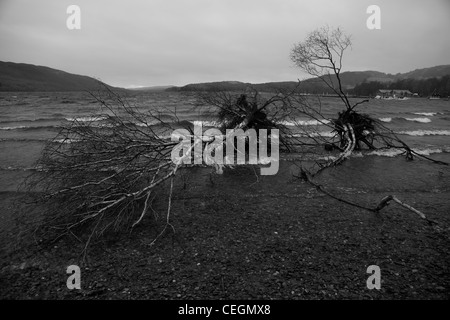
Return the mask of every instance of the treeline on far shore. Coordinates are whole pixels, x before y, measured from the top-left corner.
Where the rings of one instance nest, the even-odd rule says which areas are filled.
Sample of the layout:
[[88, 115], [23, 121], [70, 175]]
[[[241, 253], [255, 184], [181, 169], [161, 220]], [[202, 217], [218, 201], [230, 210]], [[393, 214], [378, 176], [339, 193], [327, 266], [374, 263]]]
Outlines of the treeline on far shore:
[[[244, 91], [249, 88], [260, 92], [288, 92], [295, 91], [299, 93], [307, 94], [332, 96], [336, 94], [332, 89], [326, 86], [323, 82], [318, 79], [308, 79], [300, 83], [293, 81], [264, 83], [258, 84], [245, 83], [236, 81], [226, 81], [218, 82], [189, 84], [182, 87], [171, 87], [165, 90], [171, 92], [195, 92], [200, 91], [205, 92], [228, 91], [232, 92], [237, 91]], [[416, 93], [421, 97], [437, 96], [446, 97], [450, 97], [450, 75], [444, 75], [446, 76], [421, 79], [408, 78], [388, 81], [364, 81], [353, 86], [349, 84], [343, 86], [345, 91], [349, 96], [356, 97], [374, 97], [379, 94], [378, 90], [409, 90], [412, 94]]]
[[439, 78], [417, 79], [402, 79], [391, 82], [382, 82], [374, 81], [361, 83], [355, 86], [352, 91], [352, 94], [358, 96], [376, 96], [379, 89], [396, 90], [408, 90], [413, 93], [417, 93], [420, 97], [427, 97], [433, 95], [444, 97], [450, 96], [450, 74]]

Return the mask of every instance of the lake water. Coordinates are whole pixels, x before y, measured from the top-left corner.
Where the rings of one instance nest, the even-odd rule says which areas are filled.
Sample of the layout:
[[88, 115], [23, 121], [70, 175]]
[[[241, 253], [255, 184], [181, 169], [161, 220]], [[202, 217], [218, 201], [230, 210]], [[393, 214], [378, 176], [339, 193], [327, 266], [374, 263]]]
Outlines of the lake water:
[[[88, 121], [101, 113], [97, 103], [90, 94], [77, 92], [71, 93], [20, 93], [2, 92], [0, 96], [0, 191], [15, 191], [19, 182], [33, 167], [46, 142], [56, 136], [60, 126], [75, 120]], [[359, 106], [359, 110], [381, 120], [386, 126], [395, 132], [416, 151], [439, 160], [450, 162], [450, 102], [442, 100], [430, 100], [419, 98], [405, 100], [372, 100]], [[332, 180], [344, 176], [353, 178], [346, 180], [349, 185], [374, 190], [383, 182], [385, 189], [402, 190], [413, 187], [417, 190], [425, 190], [434, 188], [440, 192], [448, 192], [450, 188], [448, 167], [438, 165], [422, 160], [408, 162], [393, 149], [384, 151], [357, 153], [339, 170], [333, 170], [326, 174]], [[159, 92], [157, 93], [135, 93], [127, 97], [127, 101], [138, 106], [143, 111], [158, 107], [164, 107], [168, 110], [176, 110], [180, 120], [208, 122], [212, 120], [194, 108], [197, 101], [195, 95], [187, 93]], [[333, 118], [344, 107], [337, 98], [322, 98], [322, 110], [326, 117]], [[305, 125], [314, 125], [307, 119], [298, 119]], [[102, 118], [96, 118], [100, 123]]]

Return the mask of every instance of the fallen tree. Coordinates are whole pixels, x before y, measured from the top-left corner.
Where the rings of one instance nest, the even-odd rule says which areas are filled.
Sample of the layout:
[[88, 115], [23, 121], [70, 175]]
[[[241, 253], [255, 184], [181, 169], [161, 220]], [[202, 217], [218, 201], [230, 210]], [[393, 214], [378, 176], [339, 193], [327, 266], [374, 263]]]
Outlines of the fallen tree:
[[[357, 207], [371, 211], [377, 212], [384, 208], [391, 200], [414, 212], [424, 219], [430, 222], [423, 213], [402, 202], [395, 195], [390, 195], [382, 199], [379, 205], [375, 208], [370, 208], [339, 198], [332, 194], [314, 180], [316, 175], [331, 167], [337, 166], [350, 157], [354, 150], [362, 150], [364, 145], [370, 150], [377, 150], [394, 148], [404, 150], [407, 160], [413, 160], [414, 156], [418, 156], [439, 164], [448, 165], [447, 163], [431, 159], [416, 152], [404, 142], [391, 130], [369, 115], [359, 113], [355, 108], [369, 100], [364, 100], [352, 104], [343, 87], [341, 79], [341, 72], [343, 65], [343, 58], [345, 50], [351, 46], [351, 40], [342, 30], [325, 27], [311, 32], [304, 41], [295, 45], [291, 52], [291, 60], [302, 70], [322, 82], [337, 95], [343, 104], [343, 110], [337, 112], [337, 119], [325, 119], [321, 111], [321, 104], [319, 99], [316, 107], [304, 97], [296, 98], [297, 104], [292, 104], [292, 109], [296, 109], [297, 113], [314, 120], [324, 126], [328, 126], [334, 134], [330, 137], [322, 136], [320, 132], [310, 130], [305, 132], [305, 136], [313, 140], [316, 146], [323, 146], [329, 151], [336, 149], [340, 151], [337, 156], [325, 161], [316, 161], [316, 166], [307, 170], [304, 165], [300, 165], [300, 178], [315, 186], [320, 191], [338, 200]], [[316, 152], [317, 148], [311, 151]]]
[[[55, 239], [67, 235], [73, 236], [81, 241], [85, 241], [85, 253], [93, 239], [113, 230], [132, 229], [141, 222], [150, 210], [158, 217], [152, 206], [155, 196], [166, 195], [168, 201], [165, 227], [154, 240], [152, 244], [169, 229], [173, 230], [170, 220], [174, 179], [180, 168], [191, 166], [194, 150], [200, 147], [202, 151], [208, 148], [212, 137], [197, 137], [186, 122], [180, 121], [175, 110], [169, 110], [164, 108], [141, 111], [105, 86], [102, 90], [91, 94], [100, 107], [99, 112], [87, 120], [77, 120], [63, 124], [59, 133], [53, 140], [49, 141], [36, 165], [36, 170], [24, 183], [22, 187], [33, 197], [32, 202], [45, 205], [45, 215], [37, 229], [41, 237]], [[224, 143], [217, 148], [227, 148], [226, 142], [228, 136], [233, 136], [236, 130], [264, 127], [268, 129], [283, 128], [277, 122], [261, 116], [265, 111], [274, 106], [283, 105], [283, 96], [259, 101], [256, 92], [250, 104], [243, 95], [237, 98], [227, 96], [231, 104], [223, 107], [223, 100], [217, 102], [222, 108], [217, 120], [224, 122], [223, 129], [229, 129], [224, 135]], [[223, 172], [224, 163], [217, 164], [213, 161], [201, 161], [201, 165], [215, 166], [217, 174]], [[186, 147], [177, 149], [177, 157], [172, 157], [176, 146], [180, 146], [179, 138], [189, 142]], [[172, 135], [175, 129], [181, 128], [190, 133], [182, 137]], [[231, 118], [225, 111], [234, 112], [235, 118]], [[81, 240], [82, 235], [87, 235], [87, 239]]]
[[[157, 194], [167, 196], [167, 211], [165, 225], [152, 244], [168, 230], [174, 230], [170, 221], [174, 183], [173, 179], [182, 168], [190, 165], [195, 149], [209, 150], [214, 139], [210, 136], [198, 137], [185, 122], [179, 121], [175, 110], [154, 109], [143, 112], [131, 105], [118, 94], [105, 89], [92, 95], [102, 109], [91, 121], [75, 121], [64, 124], [58, 135], [48, 143], [37, 165], [37, 170], [25, 183], [24, 188], [37, 198], [33, 199], [46, 205], [46, 214], [40, 230], [59, 236], [72, 235], [78, 238], [78, 231], [88, 230], [85, 251], [93, 238], [113, 230], [125, 228], [131, 229], [140, 223], [148, 212], [153, 210], [152, 204]], [[300, 163], [300, 177], [324, 193], [338, 200], [377, 213], [392, 200], [413, 211], [423, 218], [424, 214], [402, 202], [393, 195], [383, 199], [377, 207], [369, 208], [336, 196], [315, 181], [315, 176], [327, 169], [339, 165], [351, 156], [354, 151], [366, 147], [370, 150], [393, 148], [402, 149], [409, 160], [419, 155], [378, 120], [355, 110], [365, 100], [352, 104], [341, 84], [340, 75], [344, 50], [352, 43], [340, 30], [331, 31], [327, 28], [311, 33], [306, 42], [298, 44], [293, 50], [292, 59], [300, 68], [327, 84], [338, 95], [343, 106], [335, 119], [329, 119], [323, 113], [320, 98], [316, 102], [298, 93], [296, 89], [271, 95], [263, 95], [253, 90], [237, 94], [224, 92], [204, 93], [200, 95], [200, 104], [215, 116], [219, 132], [226, 140], [240, 130], [254, 129], [279, 130], [280, 143], [285, 152], [295, 152]], [[173, 154], [174, 148], [179, 144], [178, 137], [173, 140], [168, 138], [177, 127], [188, 131], [182, 139], [189, 142], [174, 161]], [[200, 164], [215, 167], [217, 173], [221, 173], [227, 164], [215, 162], [211, 156], [209, 161], [200, 160]], [[332, 135], [326, 135], [315, 126], [305, 126], [304, 121], [331, 129]], [[339, 151], [338, 155], [320, 158], [318, 150]], [[214, 153], [229, 147], [225, 142], [215, 146]], [[302, 164], [312, 160], [316, 164], [308, 168]], [[290, 121], [295, 131], [285, 126]]]
[[[117, 230], [124, 226], [133, 226], [140, 222], [145, 214], [151, 207], [151, 203], [155, 196], [155, 190], [175, 175], [179, 165], [172, 162], [170, 156], [172, 148], [177, 143], [163, 138], [172, 128], [168, 122], [162, 120], [162, 110], [152, 110], [144, 114], [131, 106], [118, 95], [104, 86], [103, 90], [92, 95], [100, 107], [99, 113], [95, 115], [88, 121], [77, 120], [64, 124], [56, 137], [47, 144], [36, 166], [37, 170], [25, 182], [23, 187], [34, 197], [33, 201], [45, 205], [45, 217], [38, 229], [44, 235], [60, 237], [69, 234], [78, 238], [76, 231], [89, 229], [89, 237], [86, 242], [86, 249], [94, 235], [99, 236], [110, 230]], [[173, 114], [174, 121], [177, 116]]]
[[257, 91], [251, 88], [243, 93], [237, 93], [220, 91], [212, 92], [202, 92], [198, 94], [198, 102], [197, 106], [205, 116], [209, 116], [216, 119], [217, 128], [225, 135], [227, 129], [232, 129], [237, 127], [242, 123], [241, 129], [253, 129], [257, 132], [261, 129], [266, 129], [269, 133], [272, 129], [276, 129], [280, 131], [280, 146], [283, 150], [288, 152], [293, 150], [292, 140], [292, 133], [284, 123], [293, 110], [291, 98], [296, 89], [286, 93], [266, 94], [265, 97]]

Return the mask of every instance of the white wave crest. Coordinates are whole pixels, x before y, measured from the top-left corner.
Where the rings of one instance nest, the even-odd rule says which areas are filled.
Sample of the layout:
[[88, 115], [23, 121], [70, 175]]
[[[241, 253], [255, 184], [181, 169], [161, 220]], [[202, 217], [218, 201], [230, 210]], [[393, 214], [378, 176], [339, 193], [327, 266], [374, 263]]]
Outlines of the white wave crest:
[[435, 112], [416, 112], [418, 113], [414, 113], [412, 114], [418, 115], [429, 116], [433, 116], [439, 113]]
[[392, 120], [393, 119], [388, 117], [386, 118], [379, 118], [380, 121], [385, 122], [391, 122]]
[[[402, 149], [386, 149], [384, 150], [378, 150], [367, 153], [367, 155], [371, 155], [389, 157], [395, 157], [404, 153], [406, 151]], [[420, 155], [428, 156], [429, 155], [437, 153], [450, 152], [450, 148], [426, 148], [424, 149], [411, 149], [415, 152]]]
[[331, 121], [326, 119], [318, 120], [312, 119], [314, 120], [303, 120], [287, 121], [283, 121], [279, 122], [283, 125], [288, 126], [305, 126], [316, 125], [327, 124], [331, 122]]
[[328, 131], [322, 131], [324, 132], [320, 132], [302, 133], [294, 134], [291, 136], [296, 137], [332, 137], [336, 136], [336, 132]]
[[403, 131], [397, 132], [398, 134], [414, 136], [419, 136], [436, 135], [449, 136], [450, 134], [450, 130], [416, 130], [412, 131]]
[[20, 129], [29, 128], [26, 126], [12, 126], [10, 127], [0, 127], [0, 130], [13, 130]]
[[424, 117], [422, 118], [405, 118], [406, 120], [411, 121], [423, 123], [428, 123], [432, 121], [428, 118]]
[[65, 144], [69, 144], [80, 141], [81, 140], [73, 139], [54, 139], [53, 142], [58, 143]]
[[84, 122], [90, 122], [101, 121], [107, 119], [107, 117], [105, 116], [94, 116], [90, 117], [79, 117], [71, 118], [73, 117], [65, 118], [68, 121], [75, 122], [73, 121]]
[[220, 122], [215, 121], [195, 120], [197, 121], [193, 121], [193, 123], [195, 126], [199, 126], [212, 127], [219, 127], [221, 125]]
[[386, 150], [377, 150], [369, 152], [367, 155], [371, 155], [389, 157], [394, 157], [399, 155], [403, 153], [405, 151], [401, 149], [388, 149]]
[[417, 150], [413, 150], [416, 152], [421, 155], [423, 155], [427, 156], [431, 154], [438, 153], [448, 152], [449, 151], [445, 148], [443, 149], [437, 148], [426, 148], [428, 149]]

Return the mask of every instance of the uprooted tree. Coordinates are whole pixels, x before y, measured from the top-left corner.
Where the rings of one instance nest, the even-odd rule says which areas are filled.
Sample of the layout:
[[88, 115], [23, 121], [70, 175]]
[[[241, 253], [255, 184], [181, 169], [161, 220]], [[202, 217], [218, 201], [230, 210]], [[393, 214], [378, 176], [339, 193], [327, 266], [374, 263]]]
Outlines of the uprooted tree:
[[285, 94], [279, 93], [265, 97], [256, 90], [250, 88], [244, 93], [235, 93], [220, 91], [201, 93], [198, 94], [198, 106], [203, 114], [211, 116], [217, 120], [218, 129], [224, 134], [229, 130], [237, 127], [242, 123], [241, 129], [253, 129], [257, 130], [264, 129], [269, 131], [275, 129], [280, 130], [280, 146], [285, 151], [293, 151], [292, 138], [292, 133], [284, 123], [292, 111], [292, 103], [291, 98], [294, 93], [293, 89]]
[[322, 115], [319, 100], [319, 107], [312, 106], [307, 99], [298, 98], [299, 103], [294, 107], [299, 113], [315, 120], [322, 125], [330, 127], [335, 134], [331, 137], [321, 137], [320, 132], [306, 132], [305, 135], [311, 139], [318, 145], [322, 145], [328, 150], [336, 149], [340, 151], [338, 155], [330, 160], [324, 162], [316, 161], [317, 166], [311, 170], [301, 166], [300, 177], [315, 186], [323, 192], [339, 200], [361, 208], [376, 212], [382, 209], [392, 200], [415, 212], [422, 218], [426, 219], [425, 215], [391, 195], [384, 198], [376, 208], [368, 208], [346, 200], [335, 197], [314, 181], [314, 177], [325, 169], [340, 164], [351, 155], [353, 151], [362, 149], [364, 144], [370, 150], [392, 148], [403, 149], [407, 159], [412, 160], [414, 155], [425, 158], [436, 163], [447, 165], [447, 163], [437, 161], [415, 152], [392, 131], [386, 127], [378, 120], [368, 115], [359, 113], [355, 107], [369, 100], [364, 100], [352, 104], [343, 87], [341, 79], [344, 51], [351, 46], [351, 39], [340, 28], [334, 29], [323, 27], [310, 33], [304, 41], [295, 45], [291, 52], [291, 60], [303, 71], [314, 77], [338, 96], [343, 104], [343, 110], [337, 112], [337, 118], [329, 120]]
[[[330, 143], [331, 147], [344, 151], [332, 164], [337, 164], [351, 154], [353, 150], [361, 149], [363, 144], [372, 149], [387, 147], [398, 147], [405, 148], [409, 156], [413, 151], [389, 130], [385, 127], [377, 120], [367, 115], [359, 113], [355, 110], [358, 105], [369, 100], [365, 100], [352, 104], [344, 90], [341, 79], [341, 73], [343, 65], [343, 59], [345, 50], [351, 46], [351, 39], [340, 29], [331, 29], [327, 26], [312, 32], [307, 36], [306, 40], [295, 45], [291, 52], [291, 60], [303, 71], [314, 77], [338, 96], [343, 103], [344, 107], [340, 112], [339, 110], [337, 119], [332, 119], [330, 127], [335, 131], [338, 138], [338, 145], [335, 141]], [[301, 109], [308, 116], [316, 118], [323, 118], [320, 112], [317, 112], [317, 108], [311, 107]], [[382, 146], [376, 146], [377, 139], [381, 141]], [[322, 119], [321, 123], [325, 124], [326, 119]], [[307, 100], [304, 100], [302, 105], [307, 104]]]
[[[49, 141], [36, 165], [37, 170], [26, 180], [23, 186], [33, 196], [32, 200], [45, 205], [46, 212], [38, 230], [51, 239], [65, 235], [71, 235], [77, 238], [79, 234], [88, 234], [85, 249], [87, 249], [93, 238], [112, 230], [132, 228], [138, 224], [148, 212], [153, 210], [152, 203], [157, 192], [167, 192], [168, 202], [165, 227], [154, 240], [159, 238], [167, 229], [171, 229], [170, 218], [174, 178], [180, 169], [191, 165], [194, 151], [200, 145], [202, 150], [207, 149], [211, 141], [210, 137], [196, 137], [187, 123], [177, 117], [176, 110], [169, 110], [165, 108], [143, 110], [131, 105], [118, 94], [105, 87], [101, 91], [91, 94], [100, 107], [99, 112], [88, 121], [75, 121], [63, 124], [61, 130], [53, 140]], [[283, 128], [276, 121], [266, 120], [264, 110], [271, 114], [283, 106], [284, 97], [277, 96], [267, 99], [259, 99], [256, 92], [252, 100], [248, 101], [242, 96], [238, 99], [230, 99], [227, 106], [225, 100], [215, 100], [219, 107], [218, 120], [225, 124], [223, 128], [229, 128], [225, 134], [224, 141], [240, 129], [259, 128], [264, 127], [268, 129]], [[173, 152], [179, 144], [179, 137], [172, 137], [173, 130], [181, 128], [189, 132], [182, 140], [190, 142], [174, 159]], [[224, 165], [212, 162], [205, 163], [216, 167], [217, 172], [221, 173]], [[232, 119], [227, 112], [232, 110], [236, 121], [228, 122]], [[228, 147], [224, 144], [217, 146], [216, 150]]]
[[[197, 137], [194, 132], [179, 119], [175, 110], [150, 109], [142, 110], [131, 105], [118, 94], [105, 87], [103, 91], [93, 94], [101, 109], [97, 115], [102, 121], [76, 121], [64, 124], [58, 135], [47, 144], [37, 165], [37, 170], [26, 182], [24, 187], [45, 204], [47, 212], [42, 225], [45, 231], [55, 231], [59, 235], [76, 235], [79, 228], [89, 227], [88, 237], [85, 248], [91, 243], [91, 239], [113, 229], [136, 226], [152, 208], [152, 202], [157, 192], [167, 192], [168, 201], [165, 227], [155, 240], [167, 230], [173, 228], [170, 221], [174, 176], [183, 168], [190, 165], [194, 150], [199, 147], [203, 150], [208, 149], [212, 141], [211, 137]], [[217, 121], [220, 133], [226, 138], [233, 135], [237, 130], [256, 129], [279, 130], [280, 144], [287, 152], [300, 150], [299, 161], [312, 160], [319, 150], [338, 151], [338, 155], [331, 160], [315, 160], [315, 166], [307, 168], [301, 164], [301, 177], [328, 195], [346, 203], [376, 212], [382, 209], [389, 201], [393, 200], [413, 210], [394, 196], [385, 197], [376, 208], [367, 208], [335, 196], [314, 180], [315, 176], [327, 168], [338, 165], [348, 158], [355, 149], [366, 147], [370, 149], [395, 148], [403, 149], [409, 159], [418, 154], [375, 118], [357, 112], [356, 108], [362, 101], [352, 105], [343, 88], [340, 76], [344, 52], [351, 44], [350, 39], [339, 29], [322, 28], [311, 33], [304, 42], [297, 44], [291, 52], [291, 58], [298, 67], [323, 82], [338, 95], [343, 104], [342, 110], [337, 110], [337, 119], [329, 119], [323, 114], [320, 103], [313, 103], [296, 89], [265, 96], [253, 90], [244, 94], [234, 94], [223, 92], [208, 93], [200, 95], [201, 105], [208, 106]], [[181, 127], [189, 131], [186, 141], [193, 141], [173, 160], [172, 153], [179, 140], [167, 138], [173, 130]], [[332, 130], [332, 135], [326, 135], [314, 126], [304, 126], [300, 119], [310, 123], [315, 123]], [[217, 173], [221, 173], [224, 164], [202, 161], [202, 165], [215, 166]], [[285, 124], [289, 121], [296, 125], [288, 130]], [[215, 151], [228, 146], [223, 144], [216, 147]]]
[[[166, 110], [149, 110], [145, 113], [130, 105], [117, 94], [111, 91], [105, 86], [102, 91], [92, 94], [100, 106], [100, 112], [92, 117], [91, 121], [76, 121], [64, 124], [56, 137], [45, 146], [41, 157], [36, 164], [37, 170], [25, 182], [24, 187], [34, 196], [33, 200], [44, 204], [46, 212], [44, 220], [39, 227], [40, 231], [53, 237], [67, 234], [76, 235], [80, 228], [90, 227], [90, 234], [86, 244], [86, 249], [94, 235], [100, 235], [108, 231], [139, 223], [145, 214], [151, 207], [155, 189], [176, 174], [179, 164], [171, 162], [170, 152], [176, 143], [163, 138], [171, 131]], [[176, 119], [176, 114], [172, 112], [172, 118]]]

